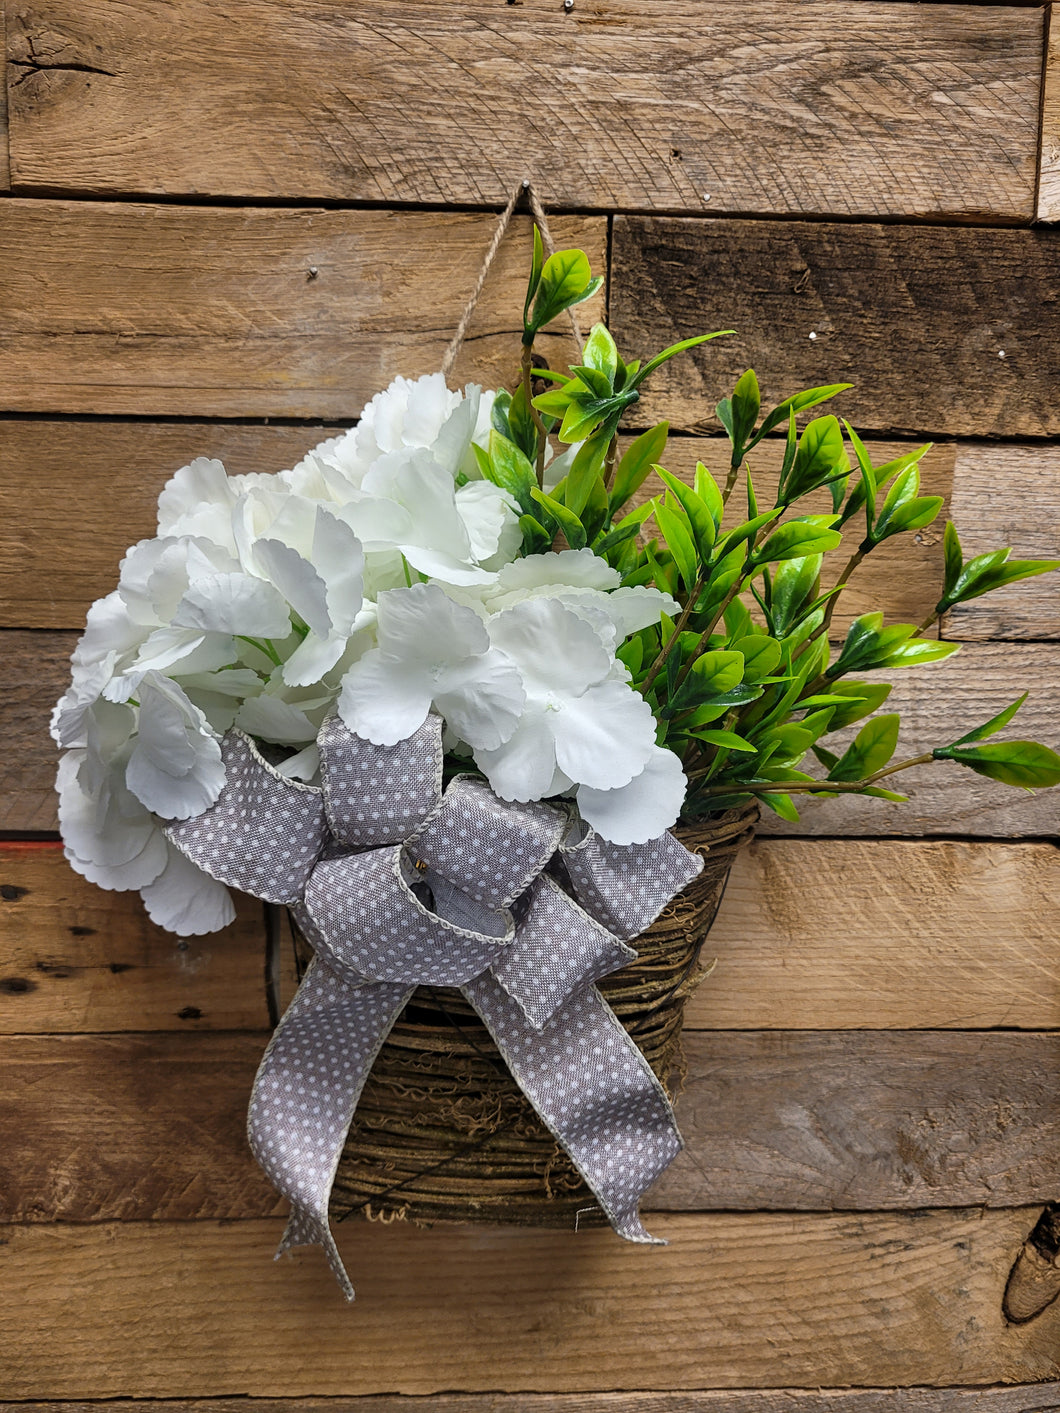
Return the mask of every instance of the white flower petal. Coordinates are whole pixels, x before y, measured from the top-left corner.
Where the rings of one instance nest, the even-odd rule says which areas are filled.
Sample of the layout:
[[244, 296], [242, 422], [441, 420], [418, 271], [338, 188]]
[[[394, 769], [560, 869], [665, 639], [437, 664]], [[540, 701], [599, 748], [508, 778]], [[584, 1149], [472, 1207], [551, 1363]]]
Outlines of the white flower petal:
[[224, 785], [225, 773], [219, 745], [203, 715], [175, 682], [156, 673], [148, 673], [140, 685], [139, 729], [125, 775], [128, 787], [147, 808], [164, 818], [187, 818], [203, 811], [215, 802]]
[[227, 888], [201, 870], [174, 847], [169, 845], [168, 860], [161, 874], [151, 883], [140, 891], [148, 915], [154, 923], [180, 936], [194, 936], [218, 931], [235, 920], [235, 908]]
[[486, 775], [492, 789], [505, 800], [530, 801], [544, 798], [554, 778], [556, 763], [553, 737], [543, 714], [532, 714], [522, 718], [510, 739], [497, 750], [477, 750], [474, 756], [476, 763]]
[[235, 554], [231, 515], [236, 498], [235, 488], [220, 460], [200, 457], [178, 470], [163, 489], [158, 501], [158, 536], [194, 535], [206, 538]]
[[305, 782], [316, 782], [320, 769], [320, 752], [317, 745], [314, 743], [279, 763], [276, 767], [277, 772], [287, 778], [301, 780]]
[[644, 768], [630, 783], [618, 789], [603, 791], [582, 785], [578, 790], [577, 803], [582, 817], [605, 839], [619, 845], [641, 844], [656, 838], [676, 823], [684, 801], [687, 783], [680, 761], [674, 753], [664, 748], [656, 747]]
[[436, 584], [421, 584], [380, 594], [377, 606], [379, 645], [385, 654], [406, 663], [452, 664], [472, 655], [487, 652], [491, 642], [481, 619], [470, 607], [456, 603]]
[[253, 545], [253, 556], [256, 567], [278, 590], [309, 627], [321, 637], [329, 636], [333, 625], [328, 611], [326, 585], [310, 563], [294, 550], [279, 539], [258, 539]]
[[[470, 482], [456, 491], [455, 504], [467, 533], [473, 558], [481, 563], [496, 555], [505, 527], [513, 524], [518, 531], [518, 507], [511, 497], [490, 481], [479, 480]], [[517, 543], [522, 543], [520, 530]]]
[[610, 680], [589, 689], [581, 696], [564, 701], [560, 709], [552, 713], [557, 765], [574, 781], [603, 790], [614, 789], [626, 784], [641, 770], [655, 749], [656, 725], [652, 710], [643, 697], [624, 682]]
[[322, 638], [311, 632], [284, 663], [281, 670], [282, 680], [290, 686], [310, 686], [321, 681], [341, 659], [346, 649], [348, 639], [344, 633], [336, 633]]
[[557, 554], [549, 553], [528, 556], [514, 561], [499, 571], [497, 585], [498, 594], [555, 585], [605, 590], [615, 588], [622, 582], [620, 574], [589, 548], [578, 550], [566, 550]]
[[283, 595], [270, 583], [242, 572], [209, 575], [197, 579], [184, 594], [173, 617], [174, 625], [209, 632], [265, 638], [284, 638], [290, 631], [290, 613]]
[[325, 582], [328, 609], [334, 628], [347, 635], [363, 605], [364, 554], [360, 542], [348, 525], [318, 506], [313, 538], [312, 557], [313, 565]]
[[412, 735], [425, 721], [430, 710], [432, 694], [430, 681], [418, 664], [407, 664], [384, 657], [374, 648], [352, 666], [344, 677], [338, 701], [338, 714], [350, 730], [377, 745], [392, 746]]
[[90, 795], [83, 790], [78, 777], [87, 753], [73, 750], [60, 758], [56, 786], [59, 796], [59, 819], [67, 856], [75, 870], [104, 889], [123, 890], [144, 886], [158, 876], [166, 861], [166, 842], [156, 822], [139, 802], [129, 794], [121, 779], [121, 767], [115, 767], [107, 784]]
[[501, 652], [491, 650], [444, 673], [435, 690], [434, 702], [446, 721], [469, 746], [490, 749], [497, 748], [510, 738], [517, 725], [527, 698], [520, 675], [512, 660]]
[[523, 601], [492, 618], [488, 624], [490, 641], [514, 659], [529, 693], [560, 697], [578, 695], [607, 676], [613, 658], [594, 629], [572, 609], [553, 598], [538, 598]]

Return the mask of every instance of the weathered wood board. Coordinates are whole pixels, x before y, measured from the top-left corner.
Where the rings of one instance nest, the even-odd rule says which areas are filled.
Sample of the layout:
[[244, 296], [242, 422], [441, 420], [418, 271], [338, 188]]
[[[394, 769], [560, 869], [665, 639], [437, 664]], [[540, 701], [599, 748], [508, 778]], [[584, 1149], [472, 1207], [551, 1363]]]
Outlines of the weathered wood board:
[[[760, 840], [740, 855], [703, 959], [718, 959], [715, 973], [695, 992], [686, 1014], [691, 1028], [758, 1029], [1060, 1028], [1060, 997], [1055, 941], [1060, 925], [1060, 851], [1047, 844], [835, 840], [825, 856], [814, 841]], [[1, 845], [0, 968], [0, 1034], [260, 1029], [267, 1025], [264, 927], [255, 904], [247, 902], [235, 935], [189, 940], [186, 948], [145, 920], [138, 894], [102, 892], [71, 872], [56, 845]]]
[[254, 899], [240, 898], [237, 921], [222, 932], [199, 938], [179, 939], [149, 922], [137, 892], [105, 892], [72, 871], [57, 843], [6, 842], [0, 850], [0, 1033], [145, 1030], [262, 1029], [270, 1024], [264, 984], [264, 906]]
[[[0, 272], [5, 337], [0, 345], [0, 402], [11, 411], [354, 419], [365, 402], [399, 373], [417, 375], [436, 370], [467, 302], [496, 221], [494, 214], [160, 205], [12, 199], [0, 205]], [[500, 386], [517, 374], [519, 320], [529, 255], [530, 221], [520, 216], [489, 274], [452, 381]], [[557, 216], [552, 227], [557, 243], [585, 248], [595, 269], [606, 265], [607, 221], [602, 217]], [[556, 363], [568, 362], [575, 348], [565, 321], [544, 336], [541, 349]], [[586, 327], [604, 311], [602, 293], [580, 310]]]
[[1043, 88], [1039, 186], [1036, 215], [1039, 221], [1051, 222], [1060, 220], [1060, 27], [1054, 21], [1050, 22], [1047, 56]]
[[[648, 1196], [645, 1206], [654, 1210], [841, 1210], [1025, 1205], [1052, 1199], [1060, 1159], [1060, 1101], [1055, 1090], [1060, 1036], [994, 1033], [788, 1033], [686, 1032], [684, 1047], [688, 1073], [677, 1110], [686, 1148]], [[0, 1159], [0, 1222], [191, 1220], [276, 1216], [286, 1209], [250, 1156], [245, 1137], [247, 1103], [266, 1037], [256, 1035], [136, 1035], [15, 1037], [0, 1040], [0, 1124], [10, 1137]]]
[[736, 328], [735, 336], [714, 341], [664, 366], [651, 380], [639, 409], [646, 425], [663, 416], [687, 431], [716, 428], [715, 405], [748, 365], [756, 369], [768, 406], [803, 387], [843, 382], [856, 385], [842, 399], [843, 413], [860, 432], [909, 432], [914, 435], [1036, 437], [1060, 433], [1060, 403], [1054, 394], [1060, 367], [1060, 232], [932, 226], [717, 220], [620, 215], [614, 221], [610, 314], [612, 331], [627, 356], [640, 357], [685, 337], [715, 329]]
[[[1060, 853], [1053, 844], [975, 844], [955, 841], [911, 842], [832, 840], [826, 850], [813, 841], [755, 841], [736, 863], [703, 957], [717, 959], [716, 970], [691, 999], [686, 1014], [692, 1027], [769, 1029], [805, 1028], [1057, 1028], [1060, 990], [1056, 940], [1060, 932], [1056, 882]], [[832, 881], [827, 892], [817, 881], [825, 876]]]
[[[12, 171], [16, 190], [269, 197], [497, 205], [526, 176], [552, 205], [600, 208], [1029, 220], [1033, 214], [1042, 22], [1034, 10], [814, 3], [802, 6], [797, 27], [779, 0], [754, 8], [689, 0], [649, 13], [630, 1], [564, 8], [541, 0], [508, 7], [481, 0], [456, 8], [414, 0], [311, 5], [302, 0], [254, 0], [241, 6], [238, 42], [233, 42], [230, 12], [217, 0], [185, 0], [179, 10], [115, 7], [104, 0], [36, 0], [12, 14], [8, 42]], [[187, 111], [196, 114], [195, 142], [186, 141]]]
[[[1058, 1413], [1060, 1385], [1051, 1383], [1025, 1388], [957, 1389], [770, 1390], [576, 1394], [433, 1395], [430, 1413]], [[123, 1401], [123, 1413], [247, 1413], [247, 1400], [177, 1400]], [[423, 1402], [412, 1396], [359, 1396], [354, 1413], [419, 1413]], [[255, 1413], [333, 1413], [333, 1404], [323, 1399], [299, 1398], [296, 1406], [285, 1400], [260, 1398], [251, 1405]], [[20, 1413], [63, 1413], [68, 1405], [56, 1403], [19, 1403]]]
[[549, 1233], [490, 1227], [417, 1230], [401, 1225], [343, 1225], [337, 1237], [359, 1293], [354, 1307], [346, 1306], [318, 1249], [273, 1263], [283, 1222], [46, 1224], [7, 1228], [0, 1316], [8, 1340], [0, 1390], [8, 1399], [242, 1395], [280, 1396], [491, 1390], [508, 1385], [527, 1391], [616, 1389], [839, 1385], [874, 1387], [926, 1383], [978, 1385], [1056, 1378], [1060, 1305], [1024, 1327], [1006, 1325], [1000, 1307], [1004, 1278], [1039, 1209], [1025, 1209], [856, 1215], [764, 1214], [657, 1215], [652, 1227], [672, 1244], [664, 1248], [629, 1246], [607, 1231]]

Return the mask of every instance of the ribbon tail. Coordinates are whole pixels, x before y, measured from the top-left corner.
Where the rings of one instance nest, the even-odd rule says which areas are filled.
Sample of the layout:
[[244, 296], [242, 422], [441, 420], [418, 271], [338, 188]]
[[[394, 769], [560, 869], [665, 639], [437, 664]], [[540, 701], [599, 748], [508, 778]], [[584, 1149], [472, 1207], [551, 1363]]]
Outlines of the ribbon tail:
[[666, 1245], [646, 1232], [638, 1212], [641, 1197], [683, 1147], [670, 1102], [653, 1071], [594, 985], [581, 987], [574, 991], [541, 1029], [534, 1028], [520, 1007], [488, 971], [461, 988], [484, 1021], [515, 1079], [548, 1128], [563, 1146], [596, 1197], [616, 1233], [632, 1242]]
[[331, 1189], [349, 1128], [370, 1068], [413, 988], [400, 984], [370, 983], [351, 985], [318, 955], [312, 960], [296, 995], [272, 1037], [255, 1078], [248, 1115], [248, 1138], [256, 1159], [276, 1188], [292, 1202], [292, 1211], [276, 1256], [297, 1245], [320, 1244], [348, 1301], [355, 1295], [331, 1232], [328, 1213]]

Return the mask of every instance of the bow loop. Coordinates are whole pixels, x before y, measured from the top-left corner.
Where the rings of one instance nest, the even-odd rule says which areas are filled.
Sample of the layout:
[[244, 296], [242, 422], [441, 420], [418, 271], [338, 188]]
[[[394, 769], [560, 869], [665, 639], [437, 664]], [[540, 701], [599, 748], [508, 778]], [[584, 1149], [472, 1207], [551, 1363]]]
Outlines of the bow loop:
[[332, 960], [342, 969], [377, 982], [401, 982], [405, 984], [457, 986], [486, 970], [514, 935], [514, 920], [507, 910], [495, 914], [492, 934], [460, 927], [432, 912], [415, 892], [416, 873], [399, 845], [322, 861], [312, 873], [305, 895], [305, 907]]
[[[667, 832], [644, 844], [622, 846], [603, 840], [592, 828], [579, 821], [561, 846], [561, 856], [580, 905], [624, 941], [640, 935], [655, 921], [665, 906], [702, 871], [703, 861]], [[583, 829], [584, 837], [576, 839]]]
[[567, 813], [540, 803], [502, 802], [484, 782], [463, 775], [452, 779], [435, 811], [407, 841], [410, 852], [475, 900], [495, 909], [510, 906], [539, 874], [555, 852], [568, 825]]
[[328, 837], [321, 790], [284, 777], [265, 761], [251, 739], [239, 730], [231, 730], [222, 740], [221, 748], [227, 781], [217, 801], [206, 811], [187, 820], [167, 822], [163, 827], [168, 840], [199, 867], [222, 883], [276, 904], [298, 902]]
[[574, 990], [588, 985], [635, 960], [637, 954], [569, 899], [549, 877], [543, 875], [536, 879], [529, 893], [529, 907], [519, 926], [515, 940], [491, 967], [494, 978], [519, 1005], [532, 1026], [540, 1031]]
[[324, 799], [329, 829], [336, 840], [352, 848], [375, 848], [401, 842], [431, 814], [441, 798], [442, 766], [441, 719], [432, 713], [413, 735], [392, 747], [378, 746], [352, 733], [336, 715], [325, 720], [318, 735], [322, 764]]

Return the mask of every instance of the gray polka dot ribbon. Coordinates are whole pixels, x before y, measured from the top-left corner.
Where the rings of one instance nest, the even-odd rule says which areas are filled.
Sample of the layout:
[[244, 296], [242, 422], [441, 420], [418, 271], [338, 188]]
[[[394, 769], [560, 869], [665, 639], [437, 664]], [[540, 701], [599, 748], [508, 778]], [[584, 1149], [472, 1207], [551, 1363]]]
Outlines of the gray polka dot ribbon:
[[639, 1219], [639, 1199], [682, 1147], [672, 1110], [659, 1081], [593, 983], [637, 956], [628, 944], [703, 867], [669, 832], [641, 846], [616, 846], [600, 839], [570, 808], [504, 802], [475, 777], [458, 776], [442, 791], [441, 720], [432, 715], [412, 737], [388, 749], [363, 741], [332, 716], [319, 732], [323, 785], [315, 788], [285, 778], [264, 760], [249, 737], [235, 729], [221, 743], [228, 778], [218, 802], [198, 817], [166, 824], [167, 837], [192, 861], [221, 882], [277, 904], [288, 905], [316, 953], [264, 1056], [251, 1095], [248, 1131], [255, 1157], [293, 1207], [280, 1249], [319, 1242], [348, 1299], [354, 1295], [330, 1230], [328, 1212], [332, 1184], [356, 1105], [375, 1057], [405, 1004], [419, 984], [457, 987], [477, 1011], [523, 1092], [578, 1168], [618, 1234], [633, 1242], [653, 1242]]

